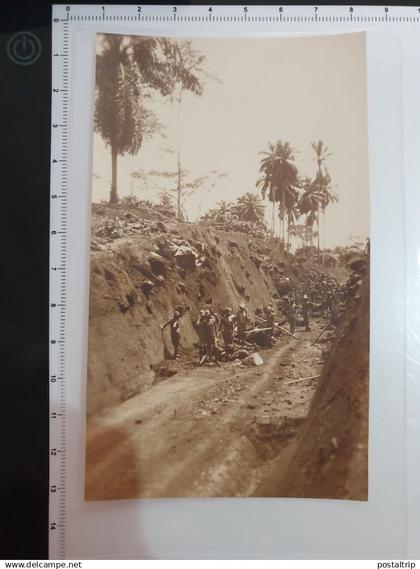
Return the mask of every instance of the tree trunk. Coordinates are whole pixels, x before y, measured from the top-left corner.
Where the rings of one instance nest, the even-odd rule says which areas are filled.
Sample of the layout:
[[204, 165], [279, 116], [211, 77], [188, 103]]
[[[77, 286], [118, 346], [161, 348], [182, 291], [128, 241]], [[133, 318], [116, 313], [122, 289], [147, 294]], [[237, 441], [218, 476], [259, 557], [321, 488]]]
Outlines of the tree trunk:
[[112, 163], [112, 179], [111, 186], [109, 204], [115, 204], [118, 202], [117, 187], [117, 160], [118, 154], [115, 147], [113, 146], [111, 147]]
[[280, 238], [281, 240], [282, 230], [282, 219], [278, 209], [279, 228], [278, 233], [279, 240]]
[[319, 201], [318, 199], [318, 203], [317, 220], [317, 227], [318, 231], [317, 240], [318, 256], [319, 258], [320, 250], [320, 212]]
[[178, 146], [177, 167], [177, 173], [178, 171], [177, 180], [177, 214], [178, 220], [182, 220], [181, 194], [182, 193], [181, 180], [181, 170], [180, 151]]
[[274, 228], [275, 220], [275, 202], [273, 199], [272, 206], [272, 219], [271, 228], [272, 236], [274, 239], [274, 232], [275, 226]]
[[133, 174], [134, 156], [133, 154], [131, 157], [131, 163], [130, 182], [130, 196], [133, 196], [134, 194], [134, 179], [132, 174]]
[[181, 157], [181, 120], [180, 115], [181, 111], [182, 91], [182, 87], [178, 98], [177, 119], [177, 177], [177, 214], [178, 220], [183, 220], [182, 207], [182, 180]]
[[281, 205], [282, 225], [282, 236], [283, 248], [284, 250], [285, 242], [285, 209], [284, 211], [285, 199], [284, 191], [283, 189], [281, 196]]

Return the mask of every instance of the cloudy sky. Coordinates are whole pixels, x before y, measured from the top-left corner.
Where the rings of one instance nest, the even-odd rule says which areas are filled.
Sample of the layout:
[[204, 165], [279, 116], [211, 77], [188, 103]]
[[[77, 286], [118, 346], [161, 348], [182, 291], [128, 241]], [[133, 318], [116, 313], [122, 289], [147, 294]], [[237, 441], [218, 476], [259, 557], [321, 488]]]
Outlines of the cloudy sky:
[[[186, 202], [186, 210], [191, 221], [221, 200], [232, 200], [246, 192], [257, 192], [255, 185], [258, 176], [260, 152], [266, 149], [268, 141], [288, 141], [296, 151], [296, 165], [302, 174], [313, 176], [316, 168], [310, 143], [322, 139], [331, 153], [327, 165], [339, 201], [327, 209], [325, 247], [348, 244], [349, 236], [367, 237], [369, 224], [365, 34], [351, 34], [308, 37], [233, 39], [192, 39], [193, 47], [205, 55], [204, 67], [210, 75], [217, 77], [218, 81], [206, 80], [204, 95], [197, 97], [188, 93], [184, 95], [181, 114], [181, 155], [183, 168], [194, 178], [216, 171], [225, 174], [212, 189], [204, 188]], [[137, 156], [118, 157], [118, 188], [120, 197], [132, 193], [142, 199], [157, 199], [156, 179], [150, 179], [146, 185], [133, 178], [129, 173], [141, 170], [176, 171], [176, 154], [166, 151], [177, 147], [177, 125], [176, 106], [156, 95], [148, 104], [165, 127], [165, 138], [156, 135], [142, 146]], [[101, 138], [94, 134], [92, 201], [97, 202], [109, 196], [111, 173], [111, 157]]]

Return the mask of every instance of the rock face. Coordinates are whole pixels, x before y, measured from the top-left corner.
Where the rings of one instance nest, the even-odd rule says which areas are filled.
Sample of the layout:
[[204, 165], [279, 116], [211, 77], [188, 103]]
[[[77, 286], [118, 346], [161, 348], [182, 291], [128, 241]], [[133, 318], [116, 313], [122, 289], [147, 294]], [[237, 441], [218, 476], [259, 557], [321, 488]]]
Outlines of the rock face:
[[[280, 289], [299, 278], [298, 270], [288, 255], [281, 251], [277, 242], [269, 242], [244, 234], [219, 231], [195, 224], [166, 223], [163, 231], [149, 235], [132, 233], [111, 240], [108, 236], [101, 239], [101, 231], [97, 230], [91, 253], [91, 268], [88, 355], [88, 413], [92, 414], [130, 398], [152, 384], [156, 375], [154, 369], [172, 350], [168, 327], [162, 332], [160, 327], [172, 317], [174, 308], [179, 307], [183, 314], [181, 321], [181, 349], [191, 349], [198, 339], [192, 323], [200, 308], [213, 308], [218, 311], [227, 306], [235, 309], [243, 301], [252, 312], [278, 297]], [[93, 216], [93, 227], [105, 227], [107, 221], [97, 221]], [[281, 271], [272, 268], [282, 267]]]
[[291, 497], [308, 497], [367, 500], [368, 494], [368, 418], [369, 352], [366, 348], [369, 344], [369, 286], [366, 260], [351, 268], [360, 275], [365, 272], [357, 295], [348, 307], [342, 323], [337, 331], [337, 338], [325, 365], [303, 432], [297, 451], [281, 484], [281, 495]]

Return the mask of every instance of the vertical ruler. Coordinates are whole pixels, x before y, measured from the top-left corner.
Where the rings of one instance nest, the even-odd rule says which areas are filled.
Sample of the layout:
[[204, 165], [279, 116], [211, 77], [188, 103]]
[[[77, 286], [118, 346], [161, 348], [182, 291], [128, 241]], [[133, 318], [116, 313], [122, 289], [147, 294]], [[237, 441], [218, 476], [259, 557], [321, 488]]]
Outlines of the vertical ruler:
[[66, 300], [67, 252], [67, 214], [68, 180], [69, 72], [69, 32], [68, 9], [66, 17], [54, 17], [52, 31], [52, 57], [53, 61], [52, 84], [51, 137], [50, 240], [50, 414], [50, 493], [49, 512], [50, 558], [66, 558], [66, 464], [67, 430], [66, 403], [66, 322], [67, 304]]

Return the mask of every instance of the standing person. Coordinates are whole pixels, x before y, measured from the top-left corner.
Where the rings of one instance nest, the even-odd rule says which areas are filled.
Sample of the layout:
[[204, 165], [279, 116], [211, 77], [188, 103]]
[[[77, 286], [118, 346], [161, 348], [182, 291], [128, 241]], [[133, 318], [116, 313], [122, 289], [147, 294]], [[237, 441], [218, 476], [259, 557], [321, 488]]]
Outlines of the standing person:
[[309, 327], [310, 317], [310, 304], [307, 293], [303, 295], [301, 313], [302, 313], [303, 321], [305, 328], [306, 331], [310, 331], [310, 325]]
[[221, 324], [219, 315], [217, 313], [214, 307], [211, 307], [210, 310], [210, 315], [214, 318], [215, 322], [215, 325], [216, 339], [218, 335], [220, 330], [220, 324]]
[[203, 333], [205, 341], [206, 350], [206, 354], [210, 362], [214, 359], [217, 363], [217, 357], [216, 334], [216, 322], [215, 318], [211, 314], [209, 310], [206, 310], [203, 317]]
[[327, 317], [330, 311], [333, 303], [333, 297], [332, 290], [330, 289], [328, 289], [326, 293], [325, 302], [325, 307]]
[[289, 323], [289, 329], [291, 334], [294, 334], [295, 330], [296, 318], [296, 307], [294, 302], [292, 298], [290, 297], [289, 296], [288, 301], [286, 307], [286, 317]]
[[338, 326], [340, 320], [338, 307], [336, 303], [334, 301], [331, 306], [330, 313], [330, 323], [334, 325], [334, 326]]
[[220, 327], [225, 347], [227, 350], [233, 346], [234, 338], [235, 317], [230, 307], [227, 307], [223, 310], [222, 315]]
[[257, 327], [263, 320], [264, 315], [263, 310], [263, 309], [259, 307], [257, 308], [256, 308], [254, 316], [255, 316], [254, 322], [254, 326]]
[[199, 339], [199, 360], [200, 362], [205, 353], [206, 349], [206, 337], [205, 339], [203, 320], [205, 310], [200, 310], [199, 315], [197, 319], [193, 321], [193, 325]]
[[273, 345], [273, 337], [275, 329], [275, 313], [273, 307], [271, 303], [270, 302], [268, 306], [264, 308], [265, 321], [264, 323], [265, 327], [269, 329], [268, 331], [267, 329], [267, 336], [270, 344]]
[[246, 332], [247, 325], [250, 319], [250, 316], [246, 308], [244, 303], [240, 303], [236, 316], [237, 331], [239, 342], [243, 344], [245, 342]]
[[169, 324], [170, 330], [171, 340], [174, 348], [174, 352], [173, 359], [179, 359], [180, 334], [180, 323], [181, 313], [176, 309], [172, 318], [165, 324], [161, 328], [162, 333]]

